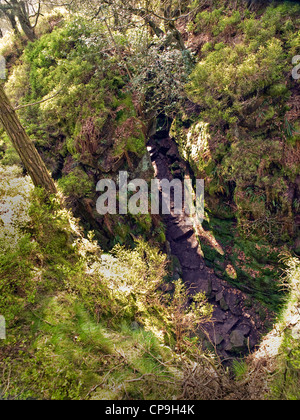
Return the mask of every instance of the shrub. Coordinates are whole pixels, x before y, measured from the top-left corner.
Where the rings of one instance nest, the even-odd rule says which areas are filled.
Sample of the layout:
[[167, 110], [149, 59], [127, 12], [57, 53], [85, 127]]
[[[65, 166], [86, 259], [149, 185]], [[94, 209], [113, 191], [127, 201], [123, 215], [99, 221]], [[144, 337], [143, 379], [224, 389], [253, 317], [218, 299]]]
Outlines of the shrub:
[[[182, 347], [194, 327], [187, 322], [194, 316], [201, 321], [209, 315], [208, 307], [203, 305], [204, 297], [195, 296], [193, 305], [187, 310], [187, 294], [182, 284], [176, 292], [173, 303], [158, 290], [166, 273], [166, 256], [142, 240], [137, 241], [135, 249], [131, 250], [117, 245], [110, 254], [103, 254], [90, 234], [87, 239], [82, 236], [76, 222], [54, 196], [47, 200], [43, 191], [36, 188], [30, 196], [29, 220], [25, 225], [24, 236], [17, 240], [16, 245], [0, 255], [0, 313], [4, 315], [7, 322], [8, 339], [0, 342], [0, 364], [3, 374], [0, 381], [1, 397], [18, 398], [74, 399], [89, 398], [95, 394], [99, 398], [122, 398], [129, 394], [137, 398], [168, 398], [180, 392], [180, 376], [184, 366], [176, 361], [174, 346], [176, 342], [178, 325], [172, 322], [175, 307], [179, 323], [181, 309], [185, 311], [186, 321], [182, 326], [180, 338]], [[129, 386], [145, 374], [146, 380], [139, 383], [139, 388]], [[8, 379], [5, 374], [7, 366], [11, 366]], [[187, 349], [191, 351], [191, 341]]]
[[253, 97], [279, 80], [281, 76], [284, 67], [283, 62], [284, 57], [281, 42], [274, 38], [265, 45], [261, 47], [255, 52], [244, 44], [237, 44], [234, 48], [222, 45], [222, 48], [217, 48], [215, 51], [208, 53], [206, 58], [197, 64], [187, 88], [187, 92], [193, 100], [206, 108], [203, 114], [210, 121], [216, 123], [226, 122], [231, 124], [238, 121], [243, 115], [243, 111], [248, 104], [249, 98]]
[[58, 183], [62, 190], [65, 195], [78, 199], [91, 196], [95, 190], [95, 185], [88, 175], [82, 170], [76, 167], [76, 169], [60, 179]]

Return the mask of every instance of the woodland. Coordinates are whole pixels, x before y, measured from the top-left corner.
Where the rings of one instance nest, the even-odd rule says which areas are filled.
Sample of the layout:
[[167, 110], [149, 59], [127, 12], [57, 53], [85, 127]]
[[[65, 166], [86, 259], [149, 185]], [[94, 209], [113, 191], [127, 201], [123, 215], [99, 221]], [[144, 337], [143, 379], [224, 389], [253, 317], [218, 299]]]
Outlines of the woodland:
[[[157, 400], [170, 401], [225, 400], [300, 400], [300, 5], [299, 1], [247, 0], [0, 0], [0, 400]], [[197, 180], [204, 180], [204, 218], [174, 212], [174, 200], [170, 202], [170, 213], [147, 211], [123, 211], [99, 212], [99, 181], [116, 184], [125, 172], [129, 182], [138, 179], [150, 188], [152, 180], [191, 181], [195, 201]], [[122, 208], [121, 188], [116, 189], [115, 204]], [[126, 193], [132, 202], [134, 190], [130, 187]]]

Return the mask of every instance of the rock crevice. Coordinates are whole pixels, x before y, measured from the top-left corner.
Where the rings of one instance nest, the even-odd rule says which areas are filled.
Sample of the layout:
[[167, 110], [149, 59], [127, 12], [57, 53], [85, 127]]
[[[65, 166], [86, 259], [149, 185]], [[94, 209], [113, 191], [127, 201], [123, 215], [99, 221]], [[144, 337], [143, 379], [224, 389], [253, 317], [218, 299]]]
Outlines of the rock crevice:
[[[171, 210], [171, 214], [163, 215], [164, 222], [166, 226], [166, 235], [171, 254], [177, 258], [181, 267], [180, 275], [191, 294], [204, 291], [213, 308], [213, 313], [211, 321], [203, 326], [204, 333], [204, 343], [209, 347], [214, 347], [221, 358], [226, 359], [252, 351], [259, 342], [265, 328], [263, 322], [258, 315], [256, 310], [247, 307], [247, 295], [216, 276], [211, 268], [206, 266], [196, 234], [193, 228], [184, 215], [175, 215]], [[186, 163], [181, 160], [175, 142], [170, 138], [162, 138], [154, 136], [148, 141], [148, 148], [157, 179], [166, 179], [170, 181], [175, 178], [183, 178], [190, 170]], [[177, 171], [171, 171], [175, 161]]]

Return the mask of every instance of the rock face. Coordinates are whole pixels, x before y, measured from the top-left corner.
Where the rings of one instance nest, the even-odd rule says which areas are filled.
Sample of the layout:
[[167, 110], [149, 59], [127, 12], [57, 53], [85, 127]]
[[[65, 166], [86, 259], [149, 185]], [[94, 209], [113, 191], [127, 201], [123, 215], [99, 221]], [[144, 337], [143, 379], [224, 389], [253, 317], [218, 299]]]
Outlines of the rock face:
[[[182, 279], [192, 294], [204, 291], [213, 308], [212, 322], [202, 326], [208, 335], [204, 340], [209, 348], [214, 347], [221, 358], [227, 359], [246, 352], [253, 349], [258, 342], [264, 330], [264, 325], [254, 309], [247, 308], [245, 304], [247, 296], [243, 293], [215, 275], [212, 269], [206, 266], [202, 255], [200, 246], [193, 228], [184, 215], [176, 215], [171, 211], [171, 215], [163, 215], [167, 230], [167, 238], [171, 253], [180, 262]], [[159, 180], [164, 179], [172, 180], [175, 172], [170, 169], [175, 166], [181, 169], [183, 174], [189, 174], [189, 167], [181, 160], [175, 144], [170, 138], [163, 138], [153, 135], [148, 144], [148, 148], [155, 171], [155, 175]]]

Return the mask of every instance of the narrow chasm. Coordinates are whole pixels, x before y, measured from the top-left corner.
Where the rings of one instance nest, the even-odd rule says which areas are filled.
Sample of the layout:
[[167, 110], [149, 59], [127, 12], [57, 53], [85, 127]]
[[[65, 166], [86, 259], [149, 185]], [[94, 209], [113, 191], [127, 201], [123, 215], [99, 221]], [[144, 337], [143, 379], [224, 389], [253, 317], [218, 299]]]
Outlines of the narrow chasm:
[[[224, 362], [228, 362], [233, 358], [244, 355], [254, 350], [259, 343], [261, 338], [267, 331], [266, 320], [272, 318], [272, 313], [258, 302], [253, 305], [249, 305], [249, 296], [240, 290], [214, 274], [213, 268], [207, 266], [201, 248], [201, 244], [194, 225], [184, 211], [179, 215], [174, 213], [174, 199], [171, 192], [170, 214], [161, 214], [166, 227], [166, 237], [171, 258], [177, 262], [175, 277], [181, 277], [191, 296], [199, 292], [204, 292], [213, 308], [213, 312], [210, 321], [202, 325], [198, 332], [202, 339], [205, 347], [211, 350], [215, 350]], [[193, 173], [188, 164], [181, 159], [176, 143], [169, 135], [167, 130], [162, 130], [155, 133], [148, 141], [148, 149], [154, 169], [156, 178], [160, 181], [164, 179], [171, 181], [176, 178], [183, 181], [184, 177], [193, 178]], [[268, 314], [262, 319], [260, 315], [261, 311]]]

